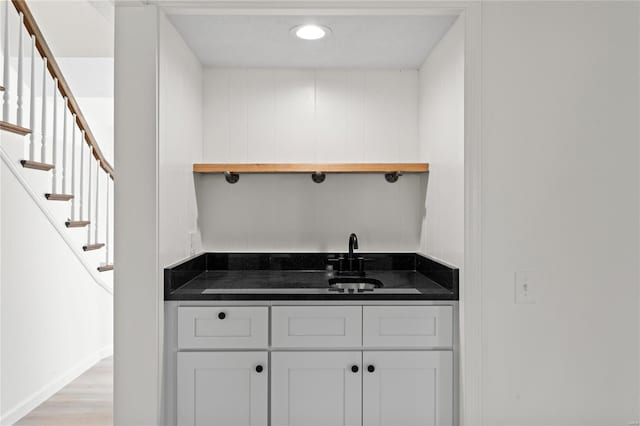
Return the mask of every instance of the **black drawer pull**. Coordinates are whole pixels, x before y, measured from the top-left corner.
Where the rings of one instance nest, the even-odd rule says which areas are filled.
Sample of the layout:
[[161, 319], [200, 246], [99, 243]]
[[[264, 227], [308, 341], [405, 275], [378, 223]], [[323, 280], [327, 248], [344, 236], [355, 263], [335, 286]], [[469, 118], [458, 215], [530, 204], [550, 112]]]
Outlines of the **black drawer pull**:
[[226, 318], [226, 314], [224, 312], [220, 312], [218, 315], [218, 317], [221, 321], [222, 320]]
[[373, 373], [375, 371], [375, 367], [373, 365], [369, 365], [367, 368], [368, 372]]
[[255, 369], [257, 373], [261, 373], [263, 370], [263, 366], [261, 365], [257, 365]]
[[353, 365], [351, 368], [351, 370], [353, 373], [357, 373], [359, 371], [359, 367], [357, 365]]

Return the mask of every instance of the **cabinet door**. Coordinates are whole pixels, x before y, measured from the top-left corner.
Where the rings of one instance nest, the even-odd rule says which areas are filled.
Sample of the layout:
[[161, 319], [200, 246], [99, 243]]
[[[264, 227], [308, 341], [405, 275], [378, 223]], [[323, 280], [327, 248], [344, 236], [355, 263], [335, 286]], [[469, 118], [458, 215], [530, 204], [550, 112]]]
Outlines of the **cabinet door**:
[[362, 407], [361, 390], [362, 368], [361, 369], [362, 352], [273, 352], [271, 356], [271, 426], [361, 426], [361, 411]]
[[180, 352], [178, 356], [178, 384], [177, 409], [178, 425], [183, 426], [266, 426], [268, 415], [268, 369], [266, 352], [234, 352], [214, 353]]
[[452, 351], [419, 352], [415, 351], [388, 351], [386, 352], [364, 352], [363, 359], [363, 426], [451, 426], [453, 422], [453, 372]]

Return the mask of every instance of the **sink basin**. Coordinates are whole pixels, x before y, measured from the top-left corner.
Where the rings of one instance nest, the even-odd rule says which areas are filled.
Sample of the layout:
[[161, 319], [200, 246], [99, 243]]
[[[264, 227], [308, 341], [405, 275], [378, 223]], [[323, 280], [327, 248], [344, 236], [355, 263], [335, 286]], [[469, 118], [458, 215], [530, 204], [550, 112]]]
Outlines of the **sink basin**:
[[339, 277], [337, 278], [329, 278], [329, 284], [330, 290], [333, 290], [341, 292], [356, 292], [373, 291], [374, 289], [383, 287], [383, 283], [377, 279], [360, 277]]

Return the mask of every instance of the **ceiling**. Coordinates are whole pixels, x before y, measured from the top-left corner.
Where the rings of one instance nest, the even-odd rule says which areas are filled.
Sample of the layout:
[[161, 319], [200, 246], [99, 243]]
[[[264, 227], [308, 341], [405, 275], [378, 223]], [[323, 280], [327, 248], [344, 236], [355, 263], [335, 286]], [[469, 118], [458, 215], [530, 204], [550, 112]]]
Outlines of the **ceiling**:
[[[181, 14], [168, 16], [171, 21], [202, 63], [206, 66], [215, 67], [350, 68], [373, 68], [418, 69], [455, 20], [456, 16], [445, 15], [429, 16], [248, 16], [190, 15]], [[310, 23], [328, 26], [332, 31], [330, 37], [317, 41], [306, 41], [295, 38], [289, 32], [293, 26]]]

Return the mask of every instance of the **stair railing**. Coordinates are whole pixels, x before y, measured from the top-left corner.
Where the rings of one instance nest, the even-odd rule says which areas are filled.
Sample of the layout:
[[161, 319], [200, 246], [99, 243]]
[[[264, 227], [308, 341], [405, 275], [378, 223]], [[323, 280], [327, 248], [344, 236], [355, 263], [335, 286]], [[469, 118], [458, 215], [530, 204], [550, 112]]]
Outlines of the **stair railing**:
[[[51, 201], [70, 201], [70, 215], [65, 224], [69, 228], [87, 228], [87, 243], [82, 247], [86, 251], [104, 249], [104, 262], [96, 268], [102, 272], [111, 270], [112, 230], [109, 222], [113, 215], [112, 190], [114, 175], [113, 168], [102, 152], [57, 62], [29, 8], [24, 0], [10, 0], [13, 8], [9, 6], [9, 0], [4, 0], [2, 22], [3, 79], [0, 88], [2, 103], [2, 117], [0, 128], [29, 136], [28, 158], [21, 161], [23, 167], [47, 172], [51, 171], [52, 191], [44, 195]], [[25, 58], [25, 47], [30, 45], [29, 57]], [[25, 103], [28, 103], [28, 121], [25, 116]], [[94, 168], [96, 176], [91, 176]], [[25, 82], [25, 73], [29, 78]], [[85, 148], [89, 155], [84, 155]], [[41, 85], [38, 91], [38, 81]]]

